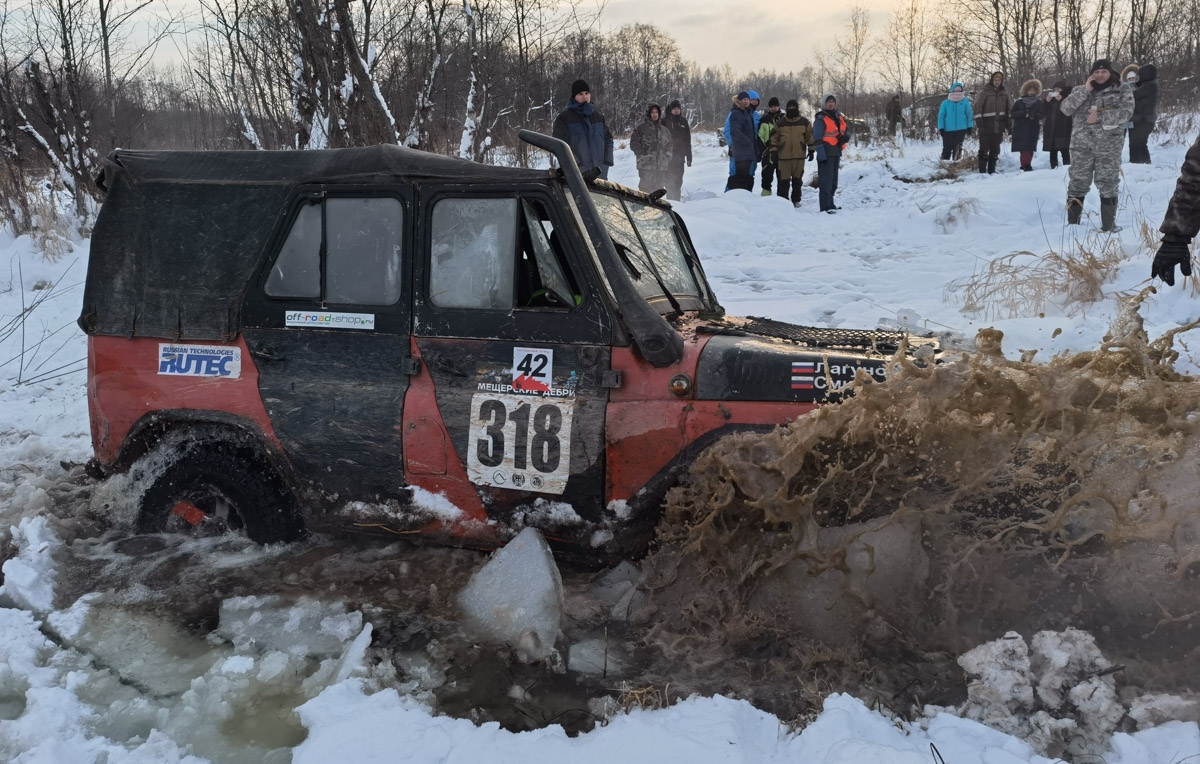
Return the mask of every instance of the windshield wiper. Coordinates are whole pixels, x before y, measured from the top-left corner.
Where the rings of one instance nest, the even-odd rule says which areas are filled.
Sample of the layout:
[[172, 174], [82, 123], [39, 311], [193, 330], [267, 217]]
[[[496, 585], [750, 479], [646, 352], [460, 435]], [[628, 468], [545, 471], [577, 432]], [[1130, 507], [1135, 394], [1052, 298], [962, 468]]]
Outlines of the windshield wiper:
[[641, 278], [641, 273], [634, 265], [630, 256], [630, 251], [628, 247], [614, 238], [610, 237], [618, 255], [626, 266], [634, 278], [640, 280]]

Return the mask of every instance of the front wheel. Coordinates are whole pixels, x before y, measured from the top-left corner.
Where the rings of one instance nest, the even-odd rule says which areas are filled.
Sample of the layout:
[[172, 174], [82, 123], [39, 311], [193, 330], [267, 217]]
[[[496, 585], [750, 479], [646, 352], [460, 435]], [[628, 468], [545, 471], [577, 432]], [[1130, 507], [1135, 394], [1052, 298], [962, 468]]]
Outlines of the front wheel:
[[251, 447], [228, 442], [200, 442], [174, 445], [167, 454], [157, 453], [146, 459], [153, 462], [153, 477], [141, 497], [136, 529], [142, 533], [183, 533], [200, 537], [238, 531], [257, 543], [294, 541], [304, 537], [305, 531], [293, 497], [270, 464]]

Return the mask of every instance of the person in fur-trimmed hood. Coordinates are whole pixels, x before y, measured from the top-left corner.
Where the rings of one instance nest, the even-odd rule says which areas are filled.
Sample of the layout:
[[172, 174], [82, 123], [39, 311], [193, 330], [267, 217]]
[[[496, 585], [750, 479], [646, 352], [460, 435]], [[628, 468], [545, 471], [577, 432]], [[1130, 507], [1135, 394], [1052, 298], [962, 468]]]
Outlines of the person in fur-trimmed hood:
[[1061, 154], [1063, 164], [1068, 167], [1071, 163], [1070, 152], [1070, 138], [1072, 130], [1072, 118], [1062, 113], [1060, 108], [1064, 98], [1070, 95], [1073, 89], [1063, 80], [1058, 80], [1053, 85], [1050, 91], [1046, 94], [1044, 111], [1045, 117], [1043, 135], [1043, 151], [1049, 152], [1049, 164], [1052, 169], [1057, 168], [1059, 155]]
[[1060, 112], [1074, 120], [1071, 139], [1072, 161], [1069, 173], [1067, 208], [1068, 223], [1074, 225], [1080, 222], [1083, 200], [1094, 181], [1100, 195], [1102, 230], [1108, 232], [1120, 231], [1115, 222], [1117, 210], [1121, 152], [1124, 136], [1124, 125], [1132, 118], [1134, 103], [1132, 91], [1123, 87], [1109, 60], [1100, 58], [1093, 64], [1090, 75], [1083, 86], [1076, 89], [1064, 99]]
[[1146, 64], [1138, 69], [1138, 81], [1133, 90], [1134, 110], [1129, 131], [1129, 159], [1130, 163], [1151, 164], [1151, 159], [1148, 147], [1148, 137], [1154, 131], [1159, 90], [1159, 84], [1157, 78], [1157, 68], [1152, 64]]
[[734, 96], [729, 116], [726, 122], [731, 170], [730, 176], [727, 182], [726, 191], [737, 189], [751, 191], [753, 187], [753, 179], [752, 168], [759, 153], [757, 149], [757, 122], [755, 113], [751, 107], [751, 99], [748, 91], [742, 91]]
[[977, 96], [974, 115], [975, 125], [979, 132], [980, 147], [979, 154], [979, 173], [994, 173], [999, 155], [1001, 143], [1004, 135], [1010, 131], [1010, 121], [1011, 99], [1004, 86], [1004, 73], [996, 71], [992, 75], [989, 83], [980, 90]]
[[669, 129], [662, 123], [660, 106], [652, 103], [647, 110], [647, 119], [636, 127], [631, 136], [630, 147], [636, 158], [636, 162], [639, 173], [639, 190], [649, 193], [666, 187], [667, 175], [673, 153], [673, 137]]
[[1040, 80], [1032, 79], [1024, 83], [1021, 90], [1021, 97], [1014, 102], [1010, 112], [1012, 127], [1011, 151], [1019, 152], [1021, 171], [1031, 171], [1033, 156], [1037, 149], [1037, 144], [1044, 112], [1041, 98], [1042, 84]]

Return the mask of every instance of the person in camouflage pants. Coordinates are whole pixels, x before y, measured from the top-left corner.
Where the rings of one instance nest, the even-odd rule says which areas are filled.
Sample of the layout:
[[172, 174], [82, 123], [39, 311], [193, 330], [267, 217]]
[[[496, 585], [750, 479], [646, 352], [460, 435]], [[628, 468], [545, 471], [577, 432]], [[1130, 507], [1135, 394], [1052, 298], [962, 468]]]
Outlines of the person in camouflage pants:
[[1101, 198], [1101, 231], [1112, 232], [1121, 230], [1115, 223], [1117, 208], [1121, 153], [1124, 140], [1124, 126], [1131, 118], [1134, 106], [1133, 92], [1121, 86], [1116, 73], [1107, 59], [1100, 59], [1093, 64], [1091, 74], [1083, 86], [1074, 90], [1061, 104], [1060, 111], [1068, 117], [1074, 117], [1071, 139], [1072, 162], [1070, 166], [1067, 204], [1068, 224], [1079, 224], [1084, 199], [1094, 181]]
[[1174, 286], [1174, 269], [1177, 264], [1183, 276], [1188, 278], [1192, 274], [1190, 247], [1191, 242], [1200, 230], [1200, 136], [1186, 154], [1174, 194], [1171, 199], [1163, 222], [1159, 230], [1164, 234], [1162, 243], [1153, 261], [1151, 278], [1159, 277], [1169, 286]]

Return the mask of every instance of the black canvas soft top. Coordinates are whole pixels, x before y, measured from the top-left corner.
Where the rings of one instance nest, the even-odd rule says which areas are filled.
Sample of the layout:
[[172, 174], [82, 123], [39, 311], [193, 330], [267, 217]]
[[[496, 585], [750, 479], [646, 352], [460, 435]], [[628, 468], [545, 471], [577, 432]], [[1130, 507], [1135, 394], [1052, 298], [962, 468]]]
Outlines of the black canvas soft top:
[[104, 161], [98, 184], [106, 194], [93, 232], [80, 326], [88, 335], [229, 341], [240, 332], [238, 313], [243, 294], [292, 191], [297, 185], [346, 183], [363, 184], [429, 179], [451, 182], [545, 182], [548, 172], [492, 166], [390, 145], [372, 147], [306, 151], [114, 151]]

